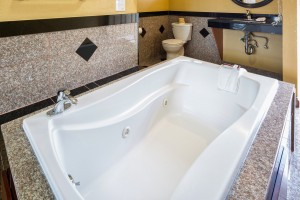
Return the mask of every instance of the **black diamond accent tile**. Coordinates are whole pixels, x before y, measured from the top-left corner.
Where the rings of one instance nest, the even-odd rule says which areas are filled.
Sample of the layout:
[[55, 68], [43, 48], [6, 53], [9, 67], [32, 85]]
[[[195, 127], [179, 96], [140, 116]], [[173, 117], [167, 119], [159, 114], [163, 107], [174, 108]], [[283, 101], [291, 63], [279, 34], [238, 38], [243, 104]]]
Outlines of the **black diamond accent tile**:
[[146, 31], [143, 27], [142, 29], [142, 33], [140, 34], [143, 38], [146, 34]]
[[163, 25], [161, 25], [161, 27], [159, 29], [160, 32], [163, 33], [165, 29]]
[[204, 27], [200, 32], [201, 35], [205, 38], [210, 34]]
[[84, 59], [84, 60], [88, 61], [94, 53], [98, 47], [90, 40], [87, 38], [86, 38], [77, 50], [76, 53]]

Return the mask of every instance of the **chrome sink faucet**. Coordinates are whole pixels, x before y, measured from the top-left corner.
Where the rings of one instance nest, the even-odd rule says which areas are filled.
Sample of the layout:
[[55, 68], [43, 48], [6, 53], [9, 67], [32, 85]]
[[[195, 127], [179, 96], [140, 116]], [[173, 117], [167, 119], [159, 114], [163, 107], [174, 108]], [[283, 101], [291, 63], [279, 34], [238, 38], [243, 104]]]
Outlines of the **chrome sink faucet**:
[[58, 91], [57, 99], [57, 103], [55, 104], [54, 108], [47, 112], [48, 117], [49, 116], [53, 116], [62, 113], [66, 110], [70, 108], [72, 104], [77, 104], [78, 100], [70, 95], [70, 91], [68, 90], [60, 90], [62, 91]]
[[250, 10], [246, 10], [246, 18], [247, 20], [251, 20], [252, 19], [251, 15]]

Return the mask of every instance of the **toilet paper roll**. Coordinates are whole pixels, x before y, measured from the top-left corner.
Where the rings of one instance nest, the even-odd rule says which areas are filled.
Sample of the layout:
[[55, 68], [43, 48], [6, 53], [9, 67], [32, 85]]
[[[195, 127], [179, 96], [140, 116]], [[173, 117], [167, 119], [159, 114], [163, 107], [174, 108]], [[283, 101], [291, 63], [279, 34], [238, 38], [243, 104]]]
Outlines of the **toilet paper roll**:
[[179, 18], [179, 22], [180, 24], [184, 24], [185, 23], [185, 19], [183, 18]]
[[140, 26], [138, 30], [139, 34], [143, 33], [142, 32], [142, 28]]

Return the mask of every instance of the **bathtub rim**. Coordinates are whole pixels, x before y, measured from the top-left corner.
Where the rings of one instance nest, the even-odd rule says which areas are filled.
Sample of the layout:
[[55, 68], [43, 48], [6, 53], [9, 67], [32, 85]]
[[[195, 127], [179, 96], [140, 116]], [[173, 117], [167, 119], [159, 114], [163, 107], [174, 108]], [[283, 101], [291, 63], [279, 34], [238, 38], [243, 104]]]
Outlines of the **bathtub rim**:
[[[236, 159], [237, 164], [232, 166], [235, 168], [231, 170], [229, 177], [229, 184], [223, 186], [223, 193], [218, 194], [215, 190], [210, 192], [216, 194], [213, 199], [225, 199], [233, 185], [234, 181], [239, 174], [240, 169], [243, 165], [251, 149], [251, 147], [264, 120], [271, 105], [271, 103], [274, 99], [277, 92], [279, 85], [277, 80], [273, 85], [273, 90], [267, 95], [272, 97], [265, 101], [261, 107], [265, 106], [267, 107], [265, 111], [259, 113], [259, 119], [255, 120], [259, 123], [256, 125], [252, 125], [252, 129], [253, 134], [250, 134], [250, 137], [246, 140], [241, 149], [240, 153]], [[218, 146], [214, 145], [219, 141], [221, 137], [225, 137], [225, 133], [234, 134], [230, 131], [237, 129], [236, 125], [238, 121], [244, 121], [241, 123], [247, 123], [244, 118], [245, 118], [250, 114], [256, 110], [252, 107], [255, 107], [259, 100], [256, 99], [251, 106], [250, 109], [245, 112], [236, 122], [231, 125], [225, 130], [207, 146], [205, 150], [201, 154], [198, 158], [200, 160], [203, 156], [207, 156], [207, 152], [211, 150], [211, 148], [218, 147]], [[178, 192], [172, 196], [172, 200], [176, 199], [183, 199], [187, 196], [181, 196], [180, 192]], [[212, 170], [214, 168], [219, 168], [220, 165], [215, 164], [208, 170]], [[251, 77], [253, 73], [246, 73], [245, 76]], [[185, 194], [190, 194], [194, 192], [188, 191], [184, 191]], [[196, 160], [191, 168], [196, 167]], [[258, 90], [260, 91], [258, 92], [264, 94], [265, 91]], [[210, 171], [210, 173], [211, 174], [214, 172]], [[251, 126], [249, 123], [247, 126]], [[206, 174], [201, 174], [204, 176]], [[183, 176], [183, 181], [185, 178]], [[196, 183], [193, 184], [197, 185]]]
[[[184, 57], [182, 58], [184, 59], [179, 58], [172, 60], [171, 64], [177, 64], [179, 62], [183, 61], [187, 61], [192, 62], [199, 63], [199, 61], [195, 59], [191, 59]], [[152, 72], [156, 70], [155, 66], [159, 66], [162, 64], [158, 64], [154, 66], [153, 66], [150, 68], [149, 69], [145, 69], [145, 71], [147, 70], [151, 70]], [[43, 115], [45, 111], [42, 112], [38, 114], [34, 115], [35, 116]], [[126, 79], [126, 78], [131, 76], [134, 74], [132, 74], [126, 77], [123, 78]], [[106, 86], [108, 86], [106, 85], [100, 88], [95, 89], [98, 90]], [[201, 63], [205, 63], [207, 62], [201, 61]], [[90, 93], [95, 92], [93, 91], [89, 92], [87, 93]], [[119, 82], [121, 80], [118, 80], [115, 82]], [[28, 131], [25, 131], [26, 135]], [[35, 155], [38, 157], [36, 154], [36, 152], [35, 150]], [[113, 83], [111, 84], [107, 84], [110, 85], [114, 84]], [[26, 126], [23, 128], [26, 129]], [[260, 75], [256, 75], [254, 76], [258, 76]], [[50, 185], [51, 185], [49, 181], [48, 181]], [[250, 149], [249, 147], [248, 152]], [[68, 185], [72, 186], [71, 184]], [[67, 110], [66, 114], [68, 112]], [[58, 116], [57, 116], [55, 117], [60, 117]], [[267, 108], [267, 110], [266, 113], [268, 110]], [[25, 121], [27, 118], [24, 120]], [[262, 119], [261, 122], [263, 121]], [[246, 155], [245, 158], [246, 160]], [[211, 64], [210, 62], [209, 64]], [[138, 71], [137, 73], [139, 73]], [[259, 130], [259, 127], [258, 128]], [[32, 143], [31, 144], [32, 146]]]

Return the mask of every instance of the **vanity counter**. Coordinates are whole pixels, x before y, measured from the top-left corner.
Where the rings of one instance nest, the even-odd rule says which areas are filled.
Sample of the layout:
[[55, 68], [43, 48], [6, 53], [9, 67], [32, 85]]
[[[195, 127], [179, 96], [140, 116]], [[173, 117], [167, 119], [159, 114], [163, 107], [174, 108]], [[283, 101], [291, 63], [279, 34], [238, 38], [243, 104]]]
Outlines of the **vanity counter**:
[[[286, 117], [289, 113], [290, 104], [294, 89], [294, 85], [279, 81], [279, 87], [277, 93], [265, 118], [250, 149], [246, 159], [240, 170], [240, 172], [236, 179], [228, 196], [228, 199], [265, 199], [268, 189], [270, 180], [278, 149], [285, 125]], [[30, 144], [22, 127], [23, 119], [42, 111], [41, 110], [31, 114], [17, 119], [2, 125], [1, 127], [7, 151], [10, 166], [15, 185], [16, 192], [19, 200], [46, 199], [55, 199], [50, 187], [37, 160]], [[45, 110], [50, 109], [50, 107], [42, 109]]]
[[282, 24], [280, 23], [276, 25], [272, 25], [273, 21], [267, 20], [265, 23], [253, 21], [248, 21], [244, 19], [238, 19], [240, 18], [232, 19], [221, 18], [217, 19], [209, 19], [208, 22], [208, 27], [226, 29], [238, 30], [242, 31], [253, 32], [260, 32], [274, 34], [282, 34]]

